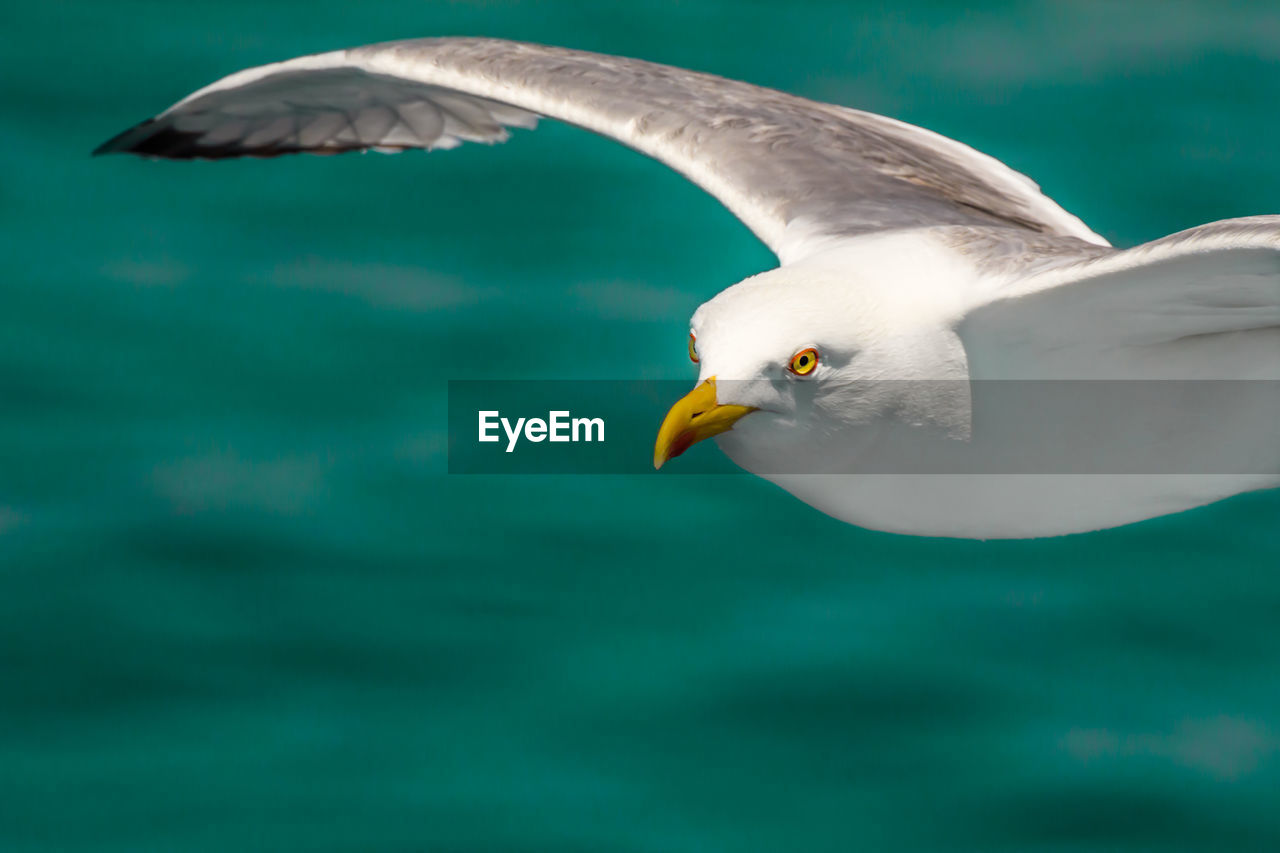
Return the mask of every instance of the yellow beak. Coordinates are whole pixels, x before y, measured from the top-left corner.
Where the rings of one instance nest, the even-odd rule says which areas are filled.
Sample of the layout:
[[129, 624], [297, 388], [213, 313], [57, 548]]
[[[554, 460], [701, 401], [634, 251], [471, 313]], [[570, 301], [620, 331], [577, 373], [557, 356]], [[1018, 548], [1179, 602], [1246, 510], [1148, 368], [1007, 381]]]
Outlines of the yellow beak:
[[668, 459], [679, 456], [693, 444], [729, 430], [740, 418], [757, 409], [747, 406], [718, 404], [715, 377], [711, 377], [696, 387], [669, 410], [659, 430], [654, 451], [654, 467], [659, 470]]

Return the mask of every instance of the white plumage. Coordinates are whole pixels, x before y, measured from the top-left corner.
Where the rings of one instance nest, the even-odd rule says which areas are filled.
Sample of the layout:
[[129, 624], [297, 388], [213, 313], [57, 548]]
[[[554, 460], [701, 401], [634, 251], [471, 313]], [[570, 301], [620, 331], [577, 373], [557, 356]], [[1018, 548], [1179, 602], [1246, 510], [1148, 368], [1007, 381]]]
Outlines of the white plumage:
[[[655, 461], [660, 464], [692, 442], [714, 435], [731, 458], [835, 517], [868, 527], [916, 534], [985, 537], [1050, 535], [1108, 527], [1195, 506], [1280, 481], [1280, 215], [1217, 222], [1129, 250], [1117, 250], [1004, 164], [949, 139], [887, 118], [708, 75], [629, 59], [496, 40], [439, 38], [368, 46], [248, 69], [206, 87], [98, 149], [180, 159], [451, 147], [463, 141], [497, 142], [546, 115], [612, 137], [671, 166], [718, 198], [777, 254], [782, 266], [729, 288], [697, 310], [691, 325], [700, 358], [701, 383], [664, 422]], [[788, 365], [806, 348], [818, 359], [802, 376]]]

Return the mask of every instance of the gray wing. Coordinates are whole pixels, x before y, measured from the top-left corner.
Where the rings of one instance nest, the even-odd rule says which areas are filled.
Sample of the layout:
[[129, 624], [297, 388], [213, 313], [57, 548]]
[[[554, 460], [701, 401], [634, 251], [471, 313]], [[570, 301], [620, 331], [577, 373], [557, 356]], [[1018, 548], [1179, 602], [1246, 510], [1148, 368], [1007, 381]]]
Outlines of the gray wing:
[[892, 229], [946, 225], [1007, 227], [1101, 245], [1107, 242], [1039, 192], [1035, 183], [986, 155], [934, 133], [873, 114], [812, 101], [741, 82], [637, 60], [502, 40], [447, 38], [393, 42], [310, 56], [238, 72], [194, 93], [167, 110], [105, 143], [96, 153], [124, 152], [178, 159], [451, 147], [462, 141], [505, 141], [508, 127], [531, 127], [538, 116], [555, 118], [614, 139], [663, 162], [718, 198], [786, 263], [805, 255], [828, 238]]
[[1243, 491], [1280, 485], [1280, 216], [1258, 216], [1207, 224], [1130, 249], [1062, 265], [1012, 281], [1001, 297], [972, 309], [956, 326], [968, 363], [974, 432], [1003, 459], [1026, 460], [1038, 470], [1121, 476], [1110, 482], [1117, 496], [1158, 474], [1160, 485], [1136, 502], [1111, 496], [1113, 514], [1130, 513], [1144, 501], [1161, 509], [1131, 519], [1183, 509]]
[[[1238, 218], [1199, 226], [1128, 250], [1107, 253], [1014, 279], [992, 299], [969, 310], [957, 325], [973, 379], [1090, 379], [1280, 380], [1280, 215]], [[1263, 387], [1274, 394], [1275, 383]]]

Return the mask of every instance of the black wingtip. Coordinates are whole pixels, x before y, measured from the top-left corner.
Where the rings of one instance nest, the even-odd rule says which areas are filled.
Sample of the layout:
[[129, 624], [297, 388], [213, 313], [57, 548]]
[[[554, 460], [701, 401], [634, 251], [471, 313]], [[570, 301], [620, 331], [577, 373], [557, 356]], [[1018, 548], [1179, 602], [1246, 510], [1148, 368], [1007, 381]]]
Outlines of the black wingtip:
[[144, 121], [108, 140], [93, 151], [93, 156], [117, 153], [133, 154], [144, 157], [175, 160], [208, 159], [242, 156], [246, 153], [235, 143], [207, 146], [197, 144], [201, 134], [176, 130], [170, 122], [153, 118]]
[[134, 146], [148, 135], [147, 129], [154, 124], [154, 119], [147, 119], [107, 140], [92, 151], [91, 156], [95, 157], [115, 153], [131, 153], [137, 150]]
[[364, 150], [370, 147], [359, 143], [328, 145], [307, 150], [294, 143], [261, 145], [249, 149], [239, 140], [230, 140], [220, 143], [201, 143], [202, 132], [178, 131], [171, 122], [162, 117], [148, 119], [111, 138], [92, 151], [93, 156], [121, 153], [168, 160], [215, 160], [245, 157], [268, 158], [301, 153], [334, 154]]

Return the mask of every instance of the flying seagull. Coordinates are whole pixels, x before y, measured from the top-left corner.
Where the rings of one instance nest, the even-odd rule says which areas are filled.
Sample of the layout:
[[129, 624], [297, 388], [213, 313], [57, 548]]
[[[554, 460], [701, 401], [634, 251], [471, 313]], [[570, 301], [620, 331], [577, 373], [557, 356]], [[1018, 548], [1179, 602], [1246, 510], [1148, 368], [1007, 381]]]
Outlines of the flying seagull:
[[633, 59], [495, 39], [446, 38], [399, 41], [307, 56], [233, 73], [111, 140], [95, 151], [184, 160], [453, 147], [465, 141], [494, 143], [546, 116], [610, 137], [666, 164], [717, 198], [776, 254], [781, 265], [721, 291], [693, 314], [687, 346], [699, 380], [662, 422], [653, 457], [656, 467], [710, 436], [733, 460], [836, 518], [869, 528], [912, 534], [983, 538], [1046, 536], [1111, 527], [1198, 506], [1244, 491], [1280, 486], [1280, 406], [1273, 391], [1280, 376], [1280, 216], [1255, 216], [1212, 223], [1126, 250], [1117, 250], [1013, 169], [958, 142], [890, 118], [705, 74]]

